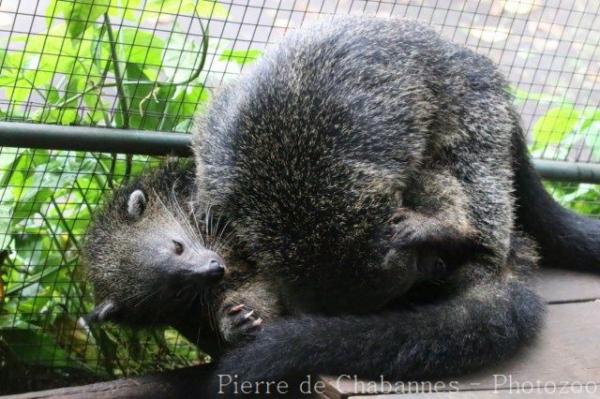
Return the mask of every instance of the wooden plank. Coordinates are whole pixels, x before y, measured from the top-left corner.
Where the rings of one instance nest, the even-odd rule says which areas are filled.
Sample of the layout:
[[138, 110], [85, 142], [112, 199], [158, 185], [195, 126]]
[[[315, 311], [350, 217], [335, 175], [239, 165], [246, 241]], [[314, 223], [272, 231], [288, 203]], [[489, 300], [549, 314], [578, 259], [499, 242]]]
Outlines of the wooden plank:
[[[600, 384], [600, 301], [593, 302], [560, 304], [549, 306], [545, 327], [537, 340], [512, 359], [483, 371], [453, 380], [443, 381], [446, 388], [437, 390], [452, 391], [457, 386], [460, 391], [471, 391], [455, 393], [455, 396], [432, 396], [432, 397], [467, 398], [472, 397], [473, 391], [478, 391], [477, 399], [482, 391], [505, 390], [511, 387], [515, 389], [542, 386], [546, 384], [560, 386], [590, 384], [594, 386]], [[361, 396], [366, 391], [352, 381], [338, 381], [332, 377], [322, 377], [328, 388], [323, 396], [331, 398], [345, 398]], [[405, 389], [399, 392], [405, 394], [415, 390], [414, 384], [410, 390], [405, 383]], [[430, 385], [421, 385], [419, 392], [427, 391]], [[413, 397], [422, 398], [427, 396], [414, 395], [410, 396], [402, 395], [403, 398]], [[596, 397], [600, 397], [600, 388], [595, 391]], [[370, 392], [377, 393], [372, 388]], [[364, 381], [362, 387], [366, 387]], [[451, 391], [444, 394], [449, 395]]]
[[387, 395], [357, 396], [352, 396], [347, 399], [357, 399], [361, 398], [376, 399], [499, 399], [522, 398], [530, 398], [535, 399], [539, 398], [554, 397], [586, 399], [597, 398], [600, 396], [600, 385], [593, 384], [588, 386], [571, 385], [555, 387], [532, 387], [531, 389], [518, 391], [514, 390], [478, 391], [447, 392], [433, 393]]
[[63, 388], [14, 395], [0, 396], [3, 399], [51, 399], [122, 399], [126, 398], [137, 399], [168, 399], [178, 397], [194, 397], [193, 393], [197, 391], [195, 383], [200, 380], [204, 367], [198, 366], [138, 377], [123, 379], [75, 387]]
[[544, 269], [539, 271], [539, 275], [536, 279], [536, 285], [538, 293], [549, 303], [555, 303], [581, 301], [600, 299], [600, 274], [594, 274], [588, 273], [554, 269]]

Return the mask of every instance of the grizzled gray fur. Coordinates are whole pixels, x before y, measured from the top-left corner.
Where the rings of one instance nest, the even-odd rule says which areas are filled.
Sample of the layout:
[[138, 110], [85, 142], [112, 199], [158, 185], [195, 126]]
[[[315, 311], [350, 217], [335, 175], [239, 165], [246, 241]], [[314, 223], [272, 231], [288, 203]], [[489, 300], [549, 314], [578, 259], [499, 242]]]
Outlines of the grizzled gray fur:
[[[171, 325], [206, 352], [216, 355], [250, 334], [259, 327], [262, 320], [268, 321], [281, 313], [276, 295], [270, 291], [270, 284], [230, 253], [221, 221], [212, 218], [208, 208], [193, 203], [195, 188], [195, 177], [193, 163], [168, 161], [159, 168], [142, 174], [114, 192], [105, 205], [95, 212], [93, 222], [86, 234], [83, 250], [83, 255], [90, 279], [94, 285], [97, 305], [87, 320], [100, 322], [111, 321], [136, 327], [164, 326]], [[261, 318], [251, 313], [253, 309], [261, 309]], [[236, 298], [244, 292], [244, 305]]]
[[[425, 378], [463, 372], [506, 357], [534, 335], [541, 325], [544, 305], [528, 286], [525, 272], [535, 266], [534, 245], [515, 229], [515, 220], [539, 242], [545, 265], [558, 265], [572, 258], [569, 233], [578, 240], [574, 251], [584, 268], [600, 265], [600, 225], [563, 209], [546, 193], [530, 163], [519, 119], [512, 106], [506, 82], [489, 59], [442, 39], [433, 30], [413, 21], [346, 16], [291, 33], [245, 74], [222, 89], [199, 119], [194, 138], [200, 203], [207, 203], [230, 221], [240, 255], [250, 260], [261, 274], [272, 275], [288, 308], [312, 313], [333, 314], [370, 312], [387, 304], [386, 311], [368, 316], [302, 317], [266, 324], [253, 342], [220, 360], [215, 374], [238, 374], [241, 380], [262, 381], [307, 373], [356, 374], [368, 377]], [[446, 253], [455, 266], [444, 284], [420, 290], [421, 305], [406, 309], [406, 302], [391, 302], [389, 287], [397, 283], [389, 271], [404, 263], [393, 258], [398, 248], [417, 251], [435, 242], [434, 249], [441, 250], [466, 237], [468, 245]], [[443, 172], [459, 184], [464, 218], [460, 234], [436, 234], [435, 223], [418, 223], [427, 215], [407, 199], [413, 183]]]
[[171, 162], [158, 170], [148, 173], [115, 191], [104, 207], [96, 212], [93, 223], [87, 231], [83, 249], [84, 262], [88, 267], [88, 275], [94, 286], [97, 306], [88, 318], [93, 321], [115, 321], [134, 326], [174, 325], [193, 334], [190, 338], [195, 341], [198, 330], [192, 321], [192, 328], [185, 327], [191, 323], [184, 320], [196, 309], [200, 309], [202, 303], [218, 295], [210, 288], [223, 276], [224, 270], [222, 258], [204, 245], [197, 223], [191, 197], [194, 187], [194, 174], [189, 162], [179, 166]]
[[279, 283], [290, 308], [327, 313], [373, 311], [394, 297], [381, 286], [382, 278], [388, 281], [394, 268], [391, 251], [398, 247], [417, 247], [423, 240], [416, 238], [398, 242], [395, 230], [406, 230], [406, 218], [395, 225], [393, 216], [404, 208], [402, 197], [411, 179], [417, 179], [425, 171], [445, 171], [458, 180], [467, 200], [466, 222], [473, 230], [475, 242], [482, 247], [479, 260], [464, 267], [464, 277], [478, 283], [483, 275], [498, 276], [505, 268], [514, 216], [511, 143], [515, 122], [505, 81], [488, 59], [441, 39], [434, 31], [415, 22], [364, 18], [342, 18], [290, 34], [278, 47], [264, 55], [255, 68], [222, 90], [199, 122], [194, 141], [201, 203], [208, 203], [230, 220], [243, 252], [262, 270], [268, 270]]

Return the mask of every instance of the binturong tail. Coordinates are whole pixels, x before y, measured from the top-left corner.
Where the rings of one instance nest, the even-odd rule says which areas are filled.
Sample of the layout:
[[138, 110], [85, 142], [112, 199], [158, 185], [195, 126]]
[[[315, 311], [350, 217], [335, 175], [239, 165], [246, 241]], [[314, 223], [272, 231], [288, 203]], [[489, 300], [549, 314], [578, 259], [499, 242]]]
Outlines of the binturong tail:
[[[261, 397], [274, 393], [278, 397], [293, 391], [292, 398], [306, 392], [308, 376], [315, 382], [314, 374], [343, 375], [393, 383], [455, 375], [507, 357], [535, 334], [541, 325], [543, 316], [543, 303], [523, 282], [510, 281], [503, 283], [480, 285], [453, 299], [434, 305], [423, 305], [410, 310], [396, 310], [369, 316], [309, 317], [283, 320], [266, 326], [254, 341], [226, 355], [217, 364], [210, 382], [205, 388], [211, 392], [204, 392], [207, 397], [226, 397], [240, 395], [242, 383], [248, 384], [245, 390]], [[282, 380], [288, 383], [288, 391], [282, 392], [273, 387]], [[270, 382], [270, 392], [264, 391]]]
[[534, 169], [529, 157], [525, 140], [518, 116], [515, 115], [515, 128], [512, 139], [513, 143], [516, 200], [517, 208], [517, 221], [523, 230], [534, 238], [538, 245], [541, 256], [541, 266], [600, 271], [600, 221], [595, 220], [578, 215], [564, 208], [553, 199], [545, 190], [538, 174]]

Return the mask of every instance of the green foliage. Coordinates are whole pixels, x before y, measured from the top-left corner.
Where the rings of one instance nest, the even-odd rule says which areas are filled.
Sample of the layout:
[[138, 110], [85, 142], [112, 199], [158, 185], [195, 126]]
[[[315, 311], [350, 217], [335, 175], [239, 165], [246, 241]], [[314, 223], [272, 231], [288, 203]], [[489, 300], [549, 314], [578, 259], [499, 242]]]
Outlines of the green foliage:
[[240, 65], [244, 65], [249, 64], [255, 61], [262, 55], [262, 51], [257, 49], [239, 50], [227, 49], [221, 53], [220, 59], [228, 62], [232, 61]]
[[568, 207], [581, 214], [595, 216], [600, 215], [600, 186], [595, 184], [570, 184], [555, 182], [546, 182], [546, 187], [563, 206]]
[[57, 0], [48, 7], [46, 15], [49, 25], [54, 22], [56, 17], [62, 16], [66, 22], [68, 32], [71, 39], [79, 38], [82, 33], [87, 29], [89, 25], [93, 25], [99, 17], [109, 10], [111, 0], [78, 0], [77, 2], [61, 0]]
[[155, 161], [137, 155], [130, 159], [125, 156], [114, 157], [106, 154], [86, 154], [62, 151], [28, 150], [9, 152], [4, 148], [0, 158], [0, 210], [1, 214], [0, 241], [3, 251], [0, 320], [0, 340], [12, 359], [22, 366], [76, 370], [101, 377], [118, 376], [144, 371], [156, 364], [171, 367], [198, 361], [195, 349], [190, 345], [180, 342], [176, 346], [171, 332], [136, 333], [109, 326], [101, 328], [87, 326], [80, 318], [93, 308], [93, 298], [78, 261], [80, 242], [93, 211], [100, 203], [107, 188], [121, 184], [127, 176], [136, 174]]
[[[579, 109], [563, 98], [544, 94], [528, 93], [518, 89], [513, 89], [516, 103], [530, 100], [552, 104], [547, 112], [534, 122], [532, 131], [533, 135], [533, 142], [531, 148], [534, 157], [568, 159], [572, 156], [571, 152], [575, 147], [578, 153], [589, 153], [591, 161], [600, 162], [600, 109], [596, 108], [588, 109]], [[591, 216], [600, 215], [600, 186], [592, 184], [568, 184], [557, 182], [545, 182], [546, 187], [561, 204], [574, 210], [579, 213]]]
[[551, 108], [541, 117], [537, 120], [533, 127], [533, 151], [535, 155], [542, 156], [546, 156], [550, 150], [555, 157], [566, 158], [569, 152], [574, 146], [585, 149], [591, 153], [593, 161], [600, 161], [600, 140], [600, 110], [596, 109], [579, 110], [569, 104], [561, 104], [560, 106]]
[[202, 16], [209, 18], [213, 17], [224, 18], [227, 16], [227, 9], [223, 6], [214, 1], [202, 0], [148, 0], [144, 10], [147, 12], [158, 12], [170, 14], [196, 14]]
[[549, 144], [559, 144], [564, 138], [568, 134], [574, 129], [578, 122], [579, 118], [579, 113], [574, 107], [567, 105], [550, 109], [549, 111], [537, 120], [533, 128], [534, 144], [534, 149], [539, 148], [544, 148]]
[[[0, 148], [0, 375], [11, 369], [11, 378], [25, 370], [68, 370], [62, 377], [83, 376], [93, 379], [125, 375], [163, 367], [167, 368], [202, 360], [194, 347], [186, 343], [171, 330], [135, 332], [110, 326], [89, 326], [80, 318], [93, 308], [92, 288], [87, 283], [78, 258], [81, 241], [92, 214], [110, 190], [158, 161], [150, 157], [24, 149], [14, 150]], [[41, 33], [11, 35], [12, 46], [0, 49], [0, 89], [8, 101], [6, 108], [0, 110], [0, 119], [54, 124], [123, 127], [186, 133], [190, 130], [192, 117], [210, 98], [200, 75], [207, 56], [208, 39], [200, 18], [226, 18], [228, 9], [213, 1], [149, 0], [50, 0], [46, 12], [46, 29]], [[200, 21], [204, 36], [196, 41], [180, 31], [173, 14], [186, 14]], [[153, 23], [171, 21], [173, 28], [161, 34], [148, 30], [130, 28], [135, 23]], [[0, 394], [7, 391], [10, 378], [1, 382]]]
[[552, 156], [564, 159], [568, 157], [573, 148], [579, 148], [581, 152], [590, 152], [592, 161], [600, 162], [600, 125], [600, 110], [596, 109], [586, 110], [579, 110], [568, 104], [552, 108], [535, 123], [533, 129], [533, 149], [534, 155], [541, 156]]
[[[0, 56], [5, 61], [0, 64], [0, 87], [5, 93], [10, 105], [7, 110], [0, 110], [8, 119], [69, 125], [104, 125], [112, 127], [122, 127], [126, 120], [116, 114], [124, 103], [146, 121], [137, 120], [133, 127], [171, 131], [174, 126], [186, 126], [196, 110], [197, 100], [207, 101], [208, 94], [199, 78], [199, 73], [206, 58], [208, 36], [204, 37], [201, 43], [196, 43], [183, 35], [175, 21], [169, 33], [160, 37], [151, 31], [122, 27], [115, 33], [114, 42], [116, 53], [112, 55], [109, 34], [113, 30], [109, 15], [130, 25], [141, 20], [154, 21], [169, 13], [187, 14], [202, 17], [226, 17], [228, 11], [221, 5], [213, 1], [131, 0], [85, 0], [81, 1], [51, 0], [46, 13], [47, 30], [43, 33], [11, 35], [11, 41], [23, 43], [23, 50], [1, 51]], [[127, 97], [118, 97], [118, 103], [112, 107], [108, 90], [117, 87], [127, 88]], [[23, 106], [32, 102], [32, 94], [41, 98], [45, 105], [33, 112]], [[163, 113], [156, 110], [168, 107], [170, 119], [164, 123]], [[115, 64], [117, 64], [123, 76], [116, 76]], [[139, 105], [149, 106], [153, 102], [149, 113]], [[169, 65], [162, 65], [165, 59], [169, 60]], [[168, 77], [166, 81], [159, 80], [164, 76]]]

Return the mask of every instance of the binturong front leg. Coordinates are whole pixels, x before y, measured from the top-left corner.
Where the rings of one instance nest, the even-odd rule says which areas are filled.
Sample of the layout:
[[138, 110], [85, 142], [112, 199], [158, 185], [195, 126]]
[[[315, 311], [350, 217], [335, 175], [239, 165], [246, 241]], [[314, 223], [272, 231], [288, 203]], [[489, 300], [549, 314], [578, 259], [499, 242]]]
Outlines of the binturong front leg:
[[437, 169], [432, 169], [421, 172], [412, 179], [403, 195], [403, 204], [396, 210], [391, 219], [393, 235], [392, 239], [393, 245], [397, 250], [412, 247], [421, 247], [434, 248], [440, 250], [472, 246], [477, 246], [477, 235], [469, 220], [468, 198], [463, 191], [458, 180], [445, 171]]
[[236, 346], [250, 341], [261, 331], [264, 322], [279, 318], [283, 312], [279, 300], [272, 283], [263, 280], [259, 278], [254, 278], [235, 289], [228, 290], [224, 294], [216, 315], [219, 334], [227, 346]]

